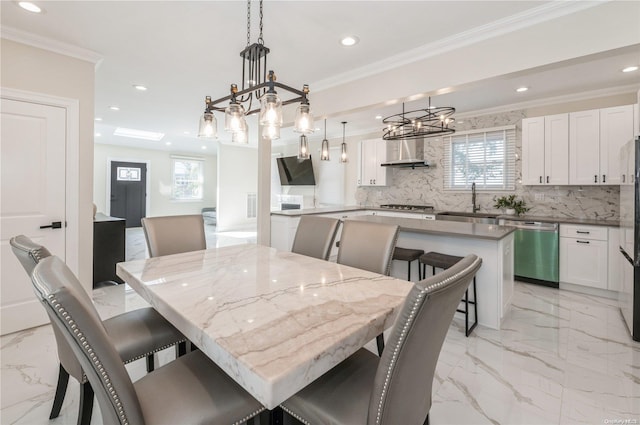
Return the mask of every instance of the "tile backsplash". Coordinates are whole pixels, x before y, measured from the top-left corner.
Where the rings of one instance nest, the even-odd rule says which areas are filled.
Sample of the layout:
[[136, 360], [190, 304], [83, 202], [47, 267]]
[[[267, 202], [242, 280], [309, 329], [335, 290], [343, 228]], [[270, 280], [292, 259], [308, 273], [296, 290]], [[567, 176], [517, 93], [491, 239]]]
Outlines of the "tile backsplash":
[[[530, 210], [526, 215], [539, 216], [562, 217], [619, 220], [619, 186], [522, 186], [521, 181], [521, 120], [527, 116], [525, 110], [517, 110], [498, 114], [467, 118], [461, 123], [456, 125], [456, 130], [462, 131], [512, 125], [516, 125], [516, 190], [507, 192], [477, 192], [477, 203], [483, 212], [498, 212], [493, 206], [495, 197], [514, 192], [525, 201]], [[394, 168], [389, 171], [391, 184], [384, 187], [359, 187], [356, 191], [356, 200], [359, 205], [376, 205], [390, 203], [432, 205], [438, 210], [471, 211], [471, 193], [447, 191], [443, 189], [444, 169], [443, 165], [444, 147], [442, 138], [425, 139], [424, 147], [425, 157], [435, 166], [416, 170]]]

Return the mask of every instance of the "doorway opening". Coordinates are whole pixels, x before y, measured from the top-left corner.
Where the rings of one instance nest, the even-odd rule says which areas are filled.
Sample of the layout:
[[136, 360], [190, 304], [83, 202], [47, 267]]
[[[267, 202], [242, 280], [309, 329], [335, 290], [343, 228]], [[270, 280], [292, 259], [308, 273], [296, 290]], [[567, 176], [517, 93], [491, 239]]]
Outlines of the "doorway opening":
[[148, 162], [141, 162], [109, 160], [108, 171], [110, 175], [108, 179], [109, 188], [107, 192], [109, 195], [108, 203], [110, 216], [122, 218], [126, 219], [126, 228], [141, 227], [141, 218], [146, 216], [148, 201], [148, 181], [147, 177], [148, 167]]

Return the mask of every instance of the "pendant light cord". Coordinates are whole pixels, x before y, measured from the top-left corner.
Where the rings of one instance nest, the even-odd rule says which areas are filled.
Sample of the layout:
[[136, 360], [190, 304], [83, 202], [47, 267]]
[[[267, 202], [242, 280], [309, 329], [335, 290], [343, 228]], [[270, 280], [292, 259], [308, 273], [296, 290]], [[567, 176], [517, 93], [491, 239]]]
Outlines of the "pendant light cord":
[[326, 121], [328, 120], [324, 119], [324, 137], [325, 141], [327, 139], [326, 132]]

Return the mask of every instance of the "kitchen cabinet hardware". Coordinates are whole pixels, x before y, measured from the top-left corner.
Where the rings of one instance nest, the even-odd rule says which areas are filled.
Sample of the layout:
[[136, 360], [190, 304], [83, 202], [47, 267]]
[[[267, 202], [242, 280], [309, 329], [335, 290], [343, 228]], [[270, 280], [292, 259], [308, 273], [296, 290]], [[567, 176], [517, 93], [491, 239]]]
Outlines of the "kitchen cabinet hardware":
[[604, 173], [602, 176], [602, 183], [606, 183], [606, 176]]
[[590, 234], [590, 232], [588, 231], [576, 231], [576, 233], [581, 234]]
[[546, 182], [548, 185], [549, 181], [549, 176], [547, 176], [546, 178]]
[[596, 175], [594, 175], [594, 183], [597, 183], [598, 181], [598, 176]]
[[542, 183], [542, 176], [540, 176], [539, 179], [539, 183]]
[[587, 244], [591, 243], [588, 241], [584, 241], [578, 240], [575, 242], [582, 244]]

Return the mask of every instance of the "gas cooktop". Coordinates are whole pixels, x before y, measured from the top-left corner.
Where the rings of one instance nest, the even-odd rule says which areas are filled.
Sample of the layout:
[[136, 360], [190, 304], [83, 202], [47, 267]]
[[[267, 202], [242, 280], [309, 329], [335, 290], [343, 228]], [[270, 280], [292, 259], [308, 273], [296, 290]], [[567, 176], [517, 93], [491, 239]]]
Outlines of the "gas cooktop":
[[419, 205], [392, 204], [384, 204], [379, 206], [382, 208], [398, 210], [417, 211], [431, 211], [435, 208], [433, 206]]

